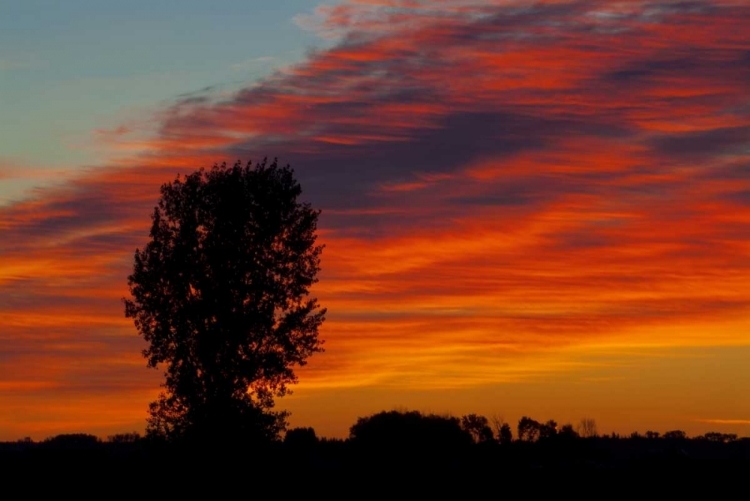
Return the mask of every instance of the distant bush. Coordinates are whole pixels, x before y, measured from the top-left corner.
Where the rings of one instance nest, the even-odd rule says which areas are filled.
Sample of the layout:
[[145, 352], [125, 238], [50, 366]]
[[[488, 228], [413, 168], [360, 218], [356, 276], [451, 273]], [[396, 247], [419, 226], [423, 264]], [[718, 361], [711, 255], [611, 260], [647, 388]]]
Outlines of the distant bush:
[[107, 442], [112, 443], [120, 444], [127, 443], [135, 443], [141, 440], [141, 435], [136, 432], [131, 432], [129, 433], [123, 433], [119, 434], [111, 435], [107, 437]]
[[368, 417], [361, 417], [350, 429], [350, 438], [353, 443], [370, 447], [383, 448], [406, 448], [414, 450], [429, 450], [437, 448], [455, 448], [470, 445], [474, 442], [471, 433], [463, 429], [458, 418], [440, 416], [432, 414], [424, 415], [416, 411], [403, 412], [397, 411], [384, 411]]
[[708, 432], [701, 436], [695, 438], [706, 440], [712, 442], [716, 442], [725, 443], [737, 441], [738, 437], [736, 434], [727, 434], [716, 432]]
[[80, 433], [75, 433], [73, 434], [60, 434], [46, 439], [42, 444], [58, 449], [83, 449], [97, 447], [101, 442], [98, 437], [90, 434]]
[[686, 432], [685, 432], [681, 430], [672, 430], [664, 433], [663, 437], [664, 439], [673, 440], [684, 440], [688, 438]]
[[285, 445], [293, 447], [310, 447], [314, 446], [319, 442], [314, 429], [310, 427], [303, 428], [299, 426], [298, 428], [294, 428], [287, 431], [284, 440]]

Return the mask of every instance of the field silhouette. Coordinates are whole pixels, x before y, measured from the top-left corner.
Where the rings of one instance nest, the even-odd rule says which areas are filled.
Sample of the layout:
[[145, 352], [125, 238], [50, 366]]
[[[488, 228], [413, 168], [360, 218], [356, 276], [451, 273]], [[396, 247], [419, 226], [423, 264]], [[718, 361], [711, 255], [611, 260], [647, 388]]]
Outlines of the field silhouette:
[[[472, 414], [461, 418], [408, 411], [385, 411], [357, 419], [346, 439], [319, 438], [311, 427], [288, 429], [284, 438], [249, 444], [245, 440], [217, 442], [168, 441], [135, 433], [113, 435], [104, 440], [89, 434], [63, 434], [38, 442], [28, 440], [0, 443], [0, 464], [5, 475], [42, 474], [60, 476], [62, 484], [74, 489], [80, 487], [76, 475], [88, 473], [108, 482], [121, 482], [125, 477], [136, 492], [153, 488], [156, 492], [194, 494], [197, 488], [215, 493], [230, 493], [234, 482], [243, 479], [290, 492], [367, 496], [395, 492], [420, 494], [454, 492], [475, 496], [492, 486], [519, 493], [576, 492], [595, 495], [601, 486], [627, 491], [665, 489], [672, 494], [699, 488], [724, 489], [742, 480], [750, 469], [750, 439], [714, 432], [690, 438], [680, 430], [623, 436], [611, 435], [581, 437], [571, 424], [553, 428], [527, 417], [520, 419], [510, 442], [489, 427], [479, 436], [472, 424], [483, 417]], [[546, 429], [543, 433], [528, 432], [535, 424]], [[508, 422], [497, 427], [508, 430]]]

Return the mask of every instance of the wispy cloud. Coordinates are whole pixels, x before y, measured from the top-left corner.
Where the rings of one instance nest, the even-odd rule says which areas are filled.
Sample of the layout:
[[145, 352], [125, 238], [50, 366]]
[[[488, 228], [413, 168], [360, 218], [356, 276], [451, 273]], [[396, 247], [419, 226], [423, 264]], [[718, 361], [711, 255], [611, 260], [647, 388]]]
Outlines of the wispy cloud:
[[[137, 353], [138, 337], [122, 316], [121, 303], [133, 250], [146, 241], [149, 215], [163, 181], [216, 162], [276, 155], [292, 164], [312, 205], [322, 208], [321, 239], [326, 243], [321, 280], [316, 292], [330, 313], [323, 332], [329, 349], [305, 369], [305, 382], [318, 387], [397, 385], [434, 389], [523, 379], [526, 375], [575, 370], [575, 363], [535, 364], [535, 355], [593, 345], [674, 346], [748, 345], [750, 284], [750, 118], [746, 90], [750, 85], [749, 7], [744, 2], [556, 2], [358, 1], [318, 9], [316, 22], [339, 40], [332, 46], [229, 97], [187, 96], [159, 114], [157, 132], [135, 145], [142, 154], [124, 156], [106, 168], [85, 172], [61, 188], [44, 190], [0, 210], [0, 316], [4, 380], [20, 382], [14, 398], [21, 394], [55, 399], [51, 388], [79, 388], [69, 381], [106, 372], [93, 355], [86, 363], [71, 364], [83, 350], [112, 357], [112, 392], [141, 387], [149, 377], [126, 353]], [[18, 371], [35, 359], [47, 359], [56, 370]], [[120, 141], [127, 131], [115, 128], [103, 135]]]
[[750, 426], [750, 419], [700, 419], [699, 422], [712, 424], [727, 425], [735, 425]]

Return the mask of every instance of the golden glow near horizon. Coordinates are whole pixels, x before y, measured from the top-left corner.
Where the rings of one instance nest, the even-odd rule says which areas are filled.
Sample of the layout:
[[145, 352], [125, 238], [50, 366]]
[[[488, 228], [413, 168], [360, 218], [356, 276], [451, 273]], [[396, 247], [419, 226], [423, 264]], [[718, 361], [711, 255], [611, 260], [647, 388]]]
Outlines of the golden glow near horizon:
[[512, 2], [431, 1], [428, 7], [400, 1], [372, 2], [359, 0], [319, 9], [317, 30], [340, 41], [228, 99], [182, 100], [160, 115], [160, 132], [149, 140], [120, 138], [117, 152], [143, 151], [0, 208], [0, 440], [81, 430], [102, 434], [144, 429], [147, 404], [159, 390], [160, 374], [146, 369], [136, 331], [124, 317], [122, 302], [135, 248], [144, 246], [159, 186], [180, 174], [220, 161], [276, 155], [296, 169], [305, 197], [321, 210], [320, 241], [326, 245], [316, 296], [330, 312], [321, 332], [326, 350], [298, 372], [301, 384], [278, 405], [293, 411], [292, 425], [314, 425], [322, 435], [344, 436], [355, 417], [399, 406], [436, 412], [497, 414], [513, 424], [522, 415], [565, 422], [593, 416], [603, 431], [685, 430], [692, 434], [713, 430], [750, 434], [750, 277], [750, 36], [750, 7], [743, 2], [538, 2], [531, 8]]

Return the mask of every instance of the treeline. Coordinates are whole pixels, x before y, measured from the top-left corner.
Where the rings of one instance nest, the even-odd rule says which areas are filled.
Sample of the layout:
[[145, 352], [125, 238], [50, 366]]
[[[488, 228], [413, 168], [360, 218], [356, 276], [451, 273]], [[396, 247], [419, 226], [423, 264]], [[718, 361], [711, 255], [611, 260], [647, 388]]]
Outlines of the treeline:
[[[393, 492], [409, 492], [420, 499], [428, 494], [440, 498], [447, 492], [466, 497], [478, 497], [489, 488], [520, 489], [527, 495], [588, 491], [594, 495], [614, 487], [633, 491], [679, 488], [690, 494], [697, 483], [727, 487], [750, 471], [750, 439], [714, 432], [691, 438], [679, 431], [622, 436], [597, 434], [594, 420], [583, 420], [575, 426], [523, 417], [515, 425], [473, 414], [459, 417], [392, 411], [359, 418], [351, 427], [347, 439], [320, 438], [313, 428], [292, 428], [276, 440], [252, 444], [235, 441], [200, 442], [169, 442], [137, 433], [117, 434], [101, 439], [91, 434], [63, 434], [40, 441], [24, 440], [0, 443], [0, 469], [7, 480], [32, 475], [45, 479], [57, 477], [54, 485], [77, 493], [83, 484], [99, 494], [96, 485], [116, 486], [117, 491], [191, 498], [197, 491], [215, 497], [233, 496], [237, 485], [256, 485], [286, 494], [370, 497], [391, 496]], [[83, 478], [97, 478], [97, 484], [82, 482]]]
[[[522, 417], [514, 427], [500, 419], [471, 414], [460, 417], [422, 413], [417, 411], [384, 411], [357, 420], [351, 427], [348, 439], [319, 438], [314, 429], [309, 427], [298, 427], [287, 430], [284, 436], [266, 443], [240, 444], [244, 446], [293, 453], [309, 453], [316, 450], [339, 451], [342, 455], [376, 451], [380, 453], [391, 451], [414, 454], [425, 453], [437, 458], [441, 451], [456, 455], [453, 459], [478, 451], [530, 452], [568, 449], [577, 444], [616, 449], [625, 444], [653, 452], [668, 450], [690, 458], [689, 451], [708, 450], [711, 446], [737, 444], [742, 451], [750, 448], [750, 438], [740, 438], [735, 434], [711, 432], [692, 437], [682, 430], [672, 430], [664, 432], [648, 431], [643, 434], [636, 432], [623, 436], [615, 433], [599, 435], [595, 420], [586, 417], [578, 423], [560, 425], [552, 419], [542, 423], [527, 416]], [[189, 450], [193, 448], [230, 448], [241, 445], [233, 442], [192, 444], [167, 442], [158, 438], [133, 432], [111, 435], [105, 439], [89, 434], [61, 434], [38, 442], [27, 438], [12, 442], [0, 443], [0, 450], [3, 454], [54, 451], [85, 451], [138, 452], [147, 455], [150, 451]]]

